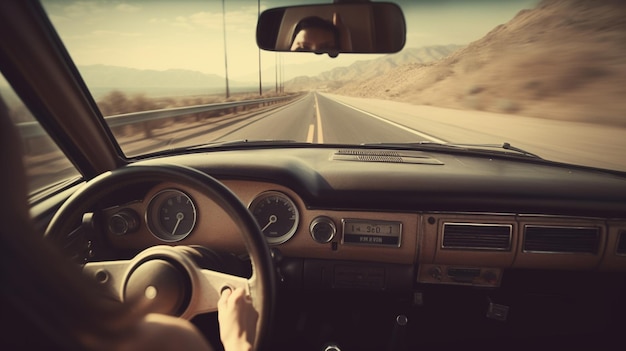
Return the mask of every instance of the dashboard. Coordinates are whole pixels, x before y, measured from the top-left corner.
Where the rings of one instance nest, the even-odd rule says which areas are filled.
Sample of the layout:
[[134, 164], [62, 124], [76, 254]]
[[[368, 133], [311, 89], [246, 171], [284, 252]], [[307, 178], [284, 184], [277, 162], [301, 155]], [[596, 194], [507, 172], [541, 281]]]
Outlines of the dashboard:
[[[483, 287], [499, 287], [507, 269], [530, 269], [584, 271], [626, 271], [626, 185], [626, 180], [616, 175], [568, 167], [472, 156], [429, 153], [439, 162], [419, 165], [370, 159], [348, 161], [332, 158], [338, 151], [332, 148], [307, 149], [291, 148], [280, 151], [267, 149], [192, 154], [141, 162], [147, 164], [177, 163], [198, 169], [221, 180], [250, 210], [271, 247], [280, 255], [283, 278], [301, 287], [355, 288], [377, 290], [407, 289], [416, 283], [440, 285], [463, 285]], [[235, 224], [217, 204], [192, 189], [172, 183], [152, 184], [134, 198], [103, 209], [107, 241], [113, 249], [132, 252], [159, 244], [198, 245], [243, 255], [245, 249]]]

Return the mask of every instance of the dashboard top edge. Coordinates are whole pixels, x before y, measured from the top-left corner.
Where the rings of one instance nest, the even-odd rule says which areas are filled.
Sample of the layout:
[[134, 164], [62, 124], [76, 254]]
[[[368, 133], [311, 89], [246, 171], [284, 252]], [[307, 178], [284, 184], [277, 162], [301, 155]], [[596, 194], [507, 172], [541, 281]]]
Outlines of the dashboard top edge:
[[414, 212], [467, 212], [508, 213], [530, 215], [567, 216], [607, 218], [624, 218], [626, 211], [626, 177], [596, 170], [567, 169], [561, 166], [538, 164], [522, 165], [516, 160], [486, 160], [480, 157], [436, 154], [447, 162], [444, 166], [397, 164], [384, 164], [369, 162], [347, 162], [333, 161], [330, 155], [335, 148], [313, 146], [309, 148], [254, 149], [243, 151], [234, 150], [223, 153], [196, 153], [165, 157], [159, 160], [143, 160], [136, 164], [155, 164], [176, 163], [197, 169], [223, 181], [229, 180], [262, 181], [280, 184], [294, 191], [310, 209], [362, 210]]

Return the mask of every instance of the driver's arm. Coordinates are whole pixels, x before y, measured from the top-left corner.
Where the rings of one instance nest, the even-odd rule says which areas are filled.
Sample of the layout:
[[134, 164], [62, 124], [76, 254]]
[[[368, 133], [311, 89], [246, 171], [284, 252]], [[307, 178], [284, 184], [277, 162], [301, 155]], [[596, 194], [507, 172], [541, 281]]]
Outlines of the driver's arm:
[[[202, 350], [213, 351], [212, 347], [198, 330], [190, 321], [163, 314], [152, 313], [146, 315], [119, 349], [120, 351], [149, 350]], [[244, 288], [237, 288], [233, 290], [226, 289], [222, 294], [218, 303], [218, 318], [220, 330], [220, 337], [226, 351], [251, 351], [255, 339], [258, 314], [245, 294]]]

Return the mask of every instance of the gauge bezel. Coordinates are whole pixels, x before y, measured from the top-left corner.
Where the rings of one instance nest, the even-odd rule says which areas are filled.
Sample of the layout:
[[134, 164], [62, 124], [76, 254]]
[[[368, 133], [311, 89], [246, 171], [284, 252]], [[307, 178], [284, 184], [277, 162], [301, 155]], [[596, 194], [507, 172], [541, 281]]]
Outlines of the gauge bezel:
[[[319, 216], [314, 218], [309, 227], [310, 234], [314, 241], [321, 244], [325, 244], [331, 242], [335, 237], [337, 233], [337, 227], [333, 219], [327, 216]], [[319, 240], [315, 235], [314, 230], [316, 226], [322, 223], [328, 224], [330, 227], [332, 232], [330, 236], [327, 240]]]
[[[145, 218], [148, 229], [155, 237], [162, 241], [170, 243], [181, 241], [190, 235], [196, 227], [198, 219], [198, 215], [196, 203], [190, 195], [183, 191], [178, 189], [171, 188], [162, 190], [153, 195], [148, 202], [148, 204]], [[187, 232], [174, 236], [166, 231], [163, 226], [160, 219], [160, 210], [167, 199], [173, 196], [184, 196], [189, 202], [193, 210], [193, 215], [191, 227]]]
[[300, 215], [298, 207], [291, 197], [284, 193], [280, 191], [272, 190], [268, 190], [270, 191], [265, 191], [255, 196], [249, 204], [248, 207], [249, 210], [257, 222], [260, 227], [261, 225], [258, 221], [254, 215], [254, 208], [262, 201], [269, 197], [277, 197], [289, 204], [294, 210], [295, 216], [294, 223], [288, 232], [280, 236], [274, 237], [269, 237], [263, 234], [268, 244], [273, 245], [278, 245], [283, 243], [287, 241], [293, 237], [297, 231], [299, 227], [300, 223]]

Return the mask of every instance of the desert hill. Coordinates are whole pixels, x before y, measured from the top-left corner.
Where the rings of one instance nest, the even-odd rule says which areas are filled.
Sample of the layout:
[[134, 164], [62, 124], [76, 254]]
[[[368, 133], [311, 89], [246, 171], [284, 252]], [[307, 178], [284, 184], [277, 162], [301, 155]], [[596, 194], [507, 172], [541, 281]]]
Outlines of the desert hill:
[[531, 116], [626, 125], [626, 2], [621, 0], [544, 0], [533, 9], [521, 11], [510, 21], [495, 28], [484, 37], [434, 63], [401, 65], [389, 71], [385, 75], [349, 83], [337, 88], [336, 93], [356, 96], [381, 98], [446, 107], [515, 113]]
[[406, 48], [399, 53], [391, 55], [387, 55], [373, 60], [364, 60], [358, 61], [346, 67], [338, 67], [322, 73], [314, 77], [306, 76], [300, 76], [285, 82], [285, 88], [292, 91], [303, 90], [337, 88], [351, 81], [365, 79], [371, 79], [388, 72], [407, 63], [429, 63], [444, 58], [463, 46], [458, 45], [443, 45], [439, 46], [431, 46], [419, 48]]
[[84, 65], [79, 67], [82, 75], [87, 82], [94, 82], [89, 85], [96, 86], [109, 86], [121, 88], [133, 87], [156, 87], [166, 85], [179, 87], [201, 87], [224, 86], [224, 78], [220, 76], [212, 74], [207, 74], [195, 71], [179, 69], [172, 69], [160, 71], [145, 69], [141, 70], [132, 68], [97, 64], [95, 65]]

